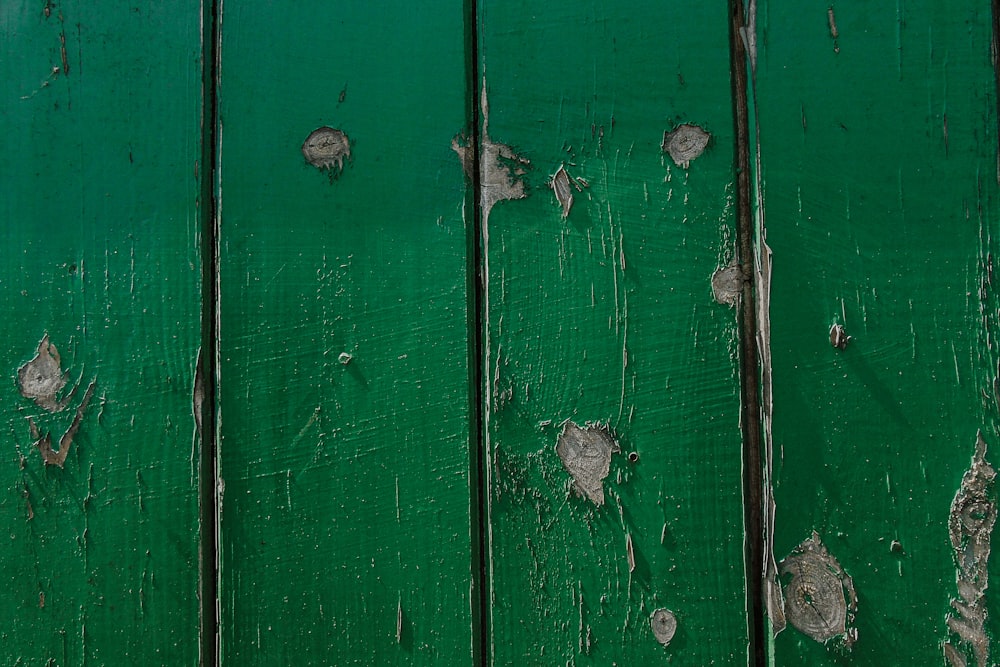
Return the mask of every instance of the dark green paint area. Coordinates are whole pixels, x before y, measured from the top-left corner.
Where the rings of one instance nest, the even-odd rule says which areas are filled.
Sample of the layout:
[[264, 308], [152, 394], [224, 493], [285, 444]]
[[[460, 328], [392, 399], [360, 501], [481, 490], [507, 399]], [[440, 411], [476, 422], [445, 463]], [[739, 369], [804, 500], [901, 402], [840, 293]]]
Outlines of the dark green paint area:
[[[735, 310], [714, 302], [710, 276], [734, 256], [733, 129], [725, 9], [652, 3], [626, 7], [480, 2], [480, 58], [490, 114], [484, 127], [491, 141], [508, 146], [531, 165], [507, 161], [512, 176], [522, 168], [527, 198], [497, 202], [485, 221], [487, 458], [490, 536], [490, 624], [493, 664], [737, 664], [746, 661], [747, 627], [743, 561], [738, 384]], [[601, 507], [571, 489], [572, 480], [555, 449], [563, 421], [606, 424], [623, 450], [612, 455]], [[707, 150], [684, 170], [660, 149], [664, 132], [681, 123], [696, 123], [713, 135]], [[678, 620], [677, 633], [667, 648], [657, 643], [649, 619], [657, 608], [671, 609]], [[576, 182], [572, 207], [566, 219], [549, 182], [561, 165]]]
[[[990, 276], [997, 216], [996, 102], [988, 3], [906, 3], [833, 6], [836, 40], [827, 8], [765, 2], [759, 6], [757, 92], [767, 240], [774, 252], [770, 314], [773, 362], [776, 523], [774, 554], [780, 560], [815, 530], [852, 579], [858, 592], [857, 641], [851, 654], [818, 643], [791, 627], [773, 641], [773, 664], [939, 664], [947, 633], [949, 602], [959, 594], [948, 526], [949, 511], [981, 429], [992, 449], [986, 459], [1000, 463], [1000, 437], [992, 385], [996, 366], [997, 307]], [[844, 351], [831, 346], [828, 330], [838, 322], [852, 338]], [[988, 632], [995, 635], [997, 606], [991, 602]]]
[[[224, 482], [221, 523], [223, 663], [237, 665], [333, 664], [470, 664], [473, 650], [471, 437], [467, 231], [472, 213], [462, 166], [450, 142], [468, 126], [463, 4], [440, 5], [434, 12], [405, 1], [371, 5], [314, 2], [289, 5], [271, 13], [227, 5], [222, 17], [220, 236], [221, 316], [221, 476]], [[341, 170], [319, 169], [305, 160], [301, 145], [314, 130], [326, 126], [343, 131], [351, 145]]]
[[[145, 3], [106, 9], [82, 3], [5, 2], [0, 8], [0, 117], [3, 122], [0, 212], [4, 250], [0, 275], [0, 367], [5, 378], [0, 405], [5, 434], [0, 461], [0, 519], [4, 544], [0, 582], [0, 662], [7, 664], [197, 664], [199, 655], [198, 440], [191, 407], [194, 371], [201, 339], [201, 274], [198, 164], [200, 160], [201, 68], [200, 8], [196, 3]], [[68, 399], [64, 411], [50, 412], [19, 393], [18, 369], [33, 357], [45, 333], [58, 350], [67, 383], [57, 397]], [[28, 422], [53, 435], [53, 449], [71, 426], [91, 380], [96, 386], [61, 467], [44, 465]]]

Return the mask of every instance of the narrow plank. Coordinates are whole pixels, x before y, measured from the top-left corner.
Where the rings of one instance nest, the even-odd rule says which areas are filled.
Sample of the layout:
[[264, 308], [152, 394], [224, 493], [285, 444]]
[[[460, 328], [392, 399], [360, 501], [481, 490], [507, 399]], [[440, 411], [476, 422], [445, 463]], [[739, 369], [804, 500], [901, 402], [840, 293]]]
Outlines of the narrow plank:
[[[5, 2], [0, 5], [0, 155], [0, 217], [5, 249], [0, 262], [0, 354], [6, 379], [0, 399], [6, 438], [0, 465], [0, 520], [3, 526], [0, 587], [0, 662], [7, 664], [199, 664], [198, 441], [192, 409], [194, 374], [201, 338], [200, 178], [201, 62], [200, 5], [192, 2], [137, 2], [107, 7], [68, 0], [61, 2]], [[37, 441], [50, 442], [46, 463]]]
[[222, 658], [224, 664], [470, 664], [473, 650], [471, 432], [466, 211], [467, 184], [450, 142], [467, 130], [465, 14], [462, 2], [437, 3], [433, 10], [408, 1], [379, 3], [298, 3], [273, 11], [227, 4], [222, 16], [221, 121], [221, 433], [220, 462], [223, 484], [221, 535]]
[[[486, 288], [486, 404], [489, 486], [491, 663], [496, 664], [737, 664], [747, 662], [747, 623], [743, 560], [737, 327], [734, 308], [713, 301], [712, 276], [734, 256], [734, 150], [726, 7], [697, 3], [565, 4], [478, 2], [484, 105], [483, 185]], [[712, 134], [705, 152], [682, 167], [663, 150], [664, 132], [691, 123]], [[567, 215], [555, 189], [574, 196]]]
[[[991, 609], [985, 632], [976, 612], [959, 612], [949, 604], [962, 599], [956, 583], [979, 571], [985, 584], [985, 561], [968, 560], [970, 536], [988, 540], [994, 514], [992, 495], [983, 495], [981, 529], [949, 521], [953, 505], [976, 448], [978, 430], [989, 446], [986, 461], [1000, 462], [995, 391], [997, 309], [992, 277], [997, 207], [996, 85], [990, 58], [991, 24], [989, 2], [913, 2], [820, 6], [804, 11], [800, 3], [761, 2], [758, 17], [757, 101], [766, 236], [773, 253], [770, 317], [773, 382], [773, 435], [776, 514], [774, 540], [775, 559], [784, 559], [785, 613], [792, 624], [772, 642], [772, 664], [966, 664], [942, 654], [964, 655], [970, 665], [996, 663], [996, 646], [988, 658], [948, 628], [962, 618], [969, 623], [969, 636], [992, 644], [997, 618], [992, 588], [974, 607]], [[844, 626], [832, 620], [824, 629], [807, 618], [842, 619], [851, 597], [847, 579], [833, 574], [840, 567], [858, 597], [855, 619]], [[815, 532], [829, 556], [817, 548], [794, 550]], [[843, 631], [857, 632], [852, 651]]]

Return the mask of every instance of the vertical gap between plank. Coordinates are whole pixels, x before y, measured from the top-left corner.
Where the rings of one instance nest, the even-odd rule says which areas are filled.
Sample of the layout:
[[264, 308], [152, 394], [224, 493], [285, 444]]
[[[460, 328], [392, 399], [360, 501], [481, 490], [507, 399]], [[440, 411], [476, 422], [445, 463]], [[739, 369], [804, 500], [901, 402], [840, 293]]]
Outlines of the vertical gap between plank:
[[218, 108], [220, 20], [221, 0], [202, 0], [202, 140], [199, 170], [200, 180], [200, 195], [202, 274], [202, 338], [197, 370], [195, 409], [199, 412], [201, 426], [199, 466], [200, 586], [200, 666], [214, 667], [220, 663], [220, 638], [218, 585], [219, 569], [219, 505], [217, 495], [219, 473], [217, 452], [218, 434], [217, 407], [219, 308], [218, 242], [219, 238], [218, 163]]
[[742, 298], [740, 302], [740, 365], [744, 525], [745, 562], [749, 642], [749, 663], [757, 667], [766, 665], [762, 584], [763, 580], [764, 540], [762, 506], [763, 476], [762, 472], [758, 350], [756, 346], [757, 321], [754, 289], [755, 277], [754, 231], [751, 192], [750, 151], [747, 61], [743, 0], [730, 0], [730, 40], [731, 76], [736, 142], [735, 152], [737, 187], [737, 232], [739, 260], [743, 276]]
[[485, 301], [486, 283], [482, 227], [480, 158], [481, 130], [480, 114], [479, 7], [476, 0], [467, 0], [465, 4], [466, 66], [466, 112], [469, 124], [469, 145], [472, 167], [469, 171], [472, 210], [468, 227], [468, 291], [470, 395], [471, 406], [470, 459], [471, 516], [473, 592], [472, 599], [472, 619], [473, 665], [487, 665], [491, 663], [490, 595], [489, 590], [490, 570], [489, 520], [488, 503], [489, 491], [485, 467], [488, 463], [484, 397], [486, 324]]

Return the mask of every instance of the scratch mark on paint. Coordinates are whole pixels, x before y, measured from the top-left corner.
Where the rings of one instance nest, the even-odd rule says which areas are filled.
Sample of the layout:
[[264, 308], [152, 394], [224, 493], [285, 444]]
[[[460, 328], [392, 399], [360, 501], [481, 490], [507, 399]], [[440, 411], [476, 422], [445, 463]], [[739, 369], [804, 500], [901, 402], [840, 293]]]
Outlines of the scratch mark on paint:
[[824, 643], [835, 638], [841, 638], [848, 651], [857, 639], [857, 629], [851, 627], [857, 607], [857, 598], [852, 578], [846, 574], [835, 557], [827, 551], [818, 534], [814, 532], [811, 537], [801, 543], [780, 564], [780, 574], [787, 583], [785, 587], [786, 612], [789, 621], [800, 631], [818, 642]]
[[20, 100], [28, 100], [34, 98], [42, 90], [48, 87], [55, 78], [57, 78], [61, 71], [60, 66], [52, 66], [48, 77], [42, 80], [37, 88], [29, 94], [20, 96]]
[[833, 49], [835, 53], [839, 53], [839, 33], [836, 22], [834, 10], [832, 4], [828, 9], [828, 21], [830, 34], [834, 42]]
[[946, 158], [948, 157], [949, 149], [949, 145], [948, 122], [947, 113], [943, 114], [942, 126], [943, 138]]
[[985, 667], [989, 662], [989, 640], [985, 632], [987, 615], [985, 594], [988, 583], [988, 561], [991, 549], [991, 535], [997, 516], [996, 504], [991, 499], [996, 473], [994, 469], [985, 459], [987, 445], [980, 431], [977, 435], [976, 448], [970, 467], [963, 476], [960, 487], [953, 500], [949, 516], [949, 532], [956, 568], [958, 597], [952, 599], [951, 605], [955, 613], [949, 615], [946, 622], [949, 630], [959, 639], [951, 638], [943, 645], [945, 656], [952, 667], [967, 666], [970, 650], [977, 667]]
[[[60, 41], [60, 50], [63, 72], [68, 76], [70, 71], [67, 54], [65, 30], [63, 29], [60, 33], [59, 39]], [[60, 14], [60, 21], [62, 21], [62, 17]]]
[[630, 574], [634, 572], [636, 566], [636, 562], [634, 552], [633, 541], [631, 533], [626, 533], [626, 552], [629, 571]]
[[574, 489], [581, 495], [586, 497], [599, 506], [603, 505], [605, 500], [603, 481], [609, 473], [611, 454], [622, 451], [613, 437], [607, 425], [587, 423], [585, 428], [581, 428], [571, 421], [566, 419], [557, 441], [556, 450], [565, 468], [572, 476]]
[[401, 597], [400, 595], [397, 606], [396, 629], [395, 637], [397, 644], [402, 643], [403, 627], [404, 618], [401, 601]]
[[650, 618], [650, 623], [654, 636], [659, 643], [665, 647], [669, 645], [676, 633], [678, 623], [675, 615], [670, 609], [661, 608], [654, 611]]
[[[309, 418], [289, 444], [289, 449], [294, 450], [299, 444], [313, 425], [319, 419], [322, 408], [318, 405], [313, 411]], [[296, 483], [306, 471], [316, 464], [320, 456], [321, 447], [321, 443], [318, 445], [313, 457], [295, 476]]]

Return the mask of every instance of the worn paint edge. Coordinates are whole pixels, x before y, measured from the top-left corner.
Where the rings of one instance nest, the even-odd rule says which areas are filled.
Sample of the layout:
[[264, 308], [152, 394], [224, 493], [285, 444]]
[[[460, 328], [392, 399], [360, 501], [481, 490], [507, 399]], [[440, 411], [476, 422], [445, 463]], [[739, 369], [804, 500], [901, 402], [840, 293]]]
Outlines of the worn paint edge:
[[943, 648], [946, 659], [952, 667], [964, 667], [967, 663], [966, 657], [971, 650], [978, 667], [985, 667], [989, 662], [990, 641], [986, 631], [988, 611], [985, 597], [989, 578], [988, 562], [990, 557], [992, 532], [997, 518], [993, 489], [997, 472], [986, 459], [988, 446], [980, 430], [977, 434], [974, 454], [951, 504], [948, 525], [956, 572], [957, 595], [951, 599], [951, 612], [945, 622], [952, 636], [944, 642]]
[[773, 456], [773, 396], [770, 317], [770, 306], [772, 251], [766, 240], [766, 214], [764, 188], [762, 174], [759, 110], [756, 104], [756, 67], [757, 51], [756, 22], [757, 0], [749, 0], [747, 25], [743, 37], [750, 56], [751, 67], [749, 92], [753, 99], [752, 105], [754, 130], [753, 185], [755, 237], [755, 259], [754, 276], [757, 316], [756, 340], [759, 356], [761, 391], [761, 433], [763, 449], [761, 494], [763, 542], [763, 576], [762, 589], [764, 608], [770, 628], [770, 637], [775, 637], [786, 628], [785, 602], [777, 573], [778, 569], [774, 552], [774, 534], [776, 503], [774, 497]]
[[744, 546], [748, 643], [748, 664], [761, 667], [766, 663], [764, 639], [763, 583], [764, 577], [764, 534], [762, 490], [763, 486], [760, 387], [761, 372], [758, 337], [757, 270], [755, 215], [750, 173], [749, 90], [748, 72], [755, 61], [748, 60], [747, 26], [744, 16], [744, 0], [729, 0], [729, 29], [735, 149], [737, 224], [737, 259], [743, 274], [743, 293], [739, 304], [740, 388], [741, 403], [740, 422], [743, 438], [742, 460], [743, 466]]

